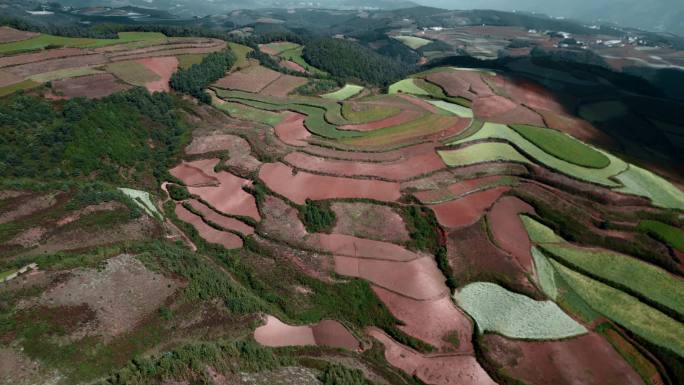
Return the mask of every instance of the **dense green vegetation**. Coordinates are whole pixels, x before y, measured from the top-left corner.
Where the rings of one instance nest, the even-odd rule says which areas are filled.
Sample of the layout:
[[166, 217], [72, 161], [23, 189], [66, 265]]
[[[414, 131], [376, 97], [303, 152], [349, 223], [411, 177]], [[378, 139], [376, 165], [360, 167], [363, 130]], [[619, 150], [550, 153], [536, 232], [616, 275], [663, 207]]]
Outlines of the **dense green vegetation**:
[[336, 217], [330, 206], [330, 202], [326, 201], [314, 201], [307, 199], [306, 204], [300, 207], [300, 218], [309, 233], [324, 232], [330, 231], [336, 222]]
[[510, 127], [526, 139], [550, 154], [558, 158], [577, 165], [592, 168], [606, 168], [610, 163], [610, 159], [600, 152], [577, 140], [568, 135], [552, 129], [527, 125], [510, 125]]
[[203, 90], [212, 83], [224, 76], [226, 71], [232, 67], [236, 60], [236, 57], [231, 50], [224, 50], [224, 51], [212, 53], [203, 58], [201, 62], [186, 69], [180, 69], [171, 76], [170, 83], [171, 87], [178, 91], [189, 94], [208, 104], [211, 103], [211, 97]]
[[339, 364], [328, 364], [320, 378], [324, 385], [372, 385], [374, 383], [364, 378], [362, 370], [356, 369], [351, 369]]
[[658, 221], [650, 220], [644, 220], [639, 223], [638, 228], [639, 230], [643, 231], [657, 239], [678, 250], [684, 252], [684, 231], [678, 228]]
[[168, 184], [167, 187], [170, 196], [173, 200], [180, 201], [187, 199], [191, 196], [186, 187], [174, 184]]
[[303, 51], [303, 56], [306, 62], [337, 77], [350, 80], [357, 79], [367, 83], [384, 86], [404, 76], [409, 69], [406, 65], [379, 54], [357, 43], [348, 40], [329, 38], [324, 38], [307, 43]]
[[125, 180], [140, 180], [151, 172], [156, 179], [166, 174], [185, 140], [186, 128], [180, 119], [179, 108], [182, 102], [170, 95], [161, 93], [150, 94], [143, 89], [134, 89], [97, 100], [75, 99], [64, 102], [49, 102], [42, 98], [20, 94], [0, 100], [0, 160], [0, 176], [5, 177], [56, 179], [69, 177], [96, 178], [101, 181], [118, 182]]

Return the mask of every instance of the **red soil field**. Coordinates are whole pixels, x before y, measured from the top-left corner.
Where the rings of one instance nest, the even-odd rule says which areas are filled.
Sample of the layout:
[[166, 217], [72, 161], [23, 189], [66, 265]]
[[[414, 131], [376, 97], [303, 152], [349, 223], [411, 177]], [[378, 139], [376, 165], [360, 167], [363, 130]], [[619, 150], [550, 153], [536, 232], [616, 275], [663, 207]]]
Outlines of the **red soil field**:
[[520, 104], [524, 104], [534, 109], [541, 109], [548, 110], [560, 113], [566, 113], [565, 109], [562, 104], [557, 101], [555, 95], [543, 86], [535, 82], [521, 78], [513, 78], [502, 76], [497, 76], [489, 78], [504, 94]]
[[461, 96], [471, 100], [481, 97], [492, 96], [493, 93], [487, 84], [483, 81], [481, 76], [488, 76], [474, 71], [444, 71], [435, 73], [428, 74], [425, 79], [441, 86], [449, 96]]
[[307, 243], [312, 246], [320, 248], [336, 255], [342, 255], [362, 258], [384, 260], [402, 262], [406, 262], [425, 257], [427, 255], [415, 253], [395, 244], [340, 234], [330, 234], [319, 233], [312, 234]]
[[508, 339], [499, 335], [487, 334], [483, 337], [484, 353], [488, 359], [502, 366], [505, 371], [511, 376], [532, 385], [552, 384], [557, 385], [643, 385], [643, 381], [630, 365], [619, 355], [609, 343], [595, 333], [559, 341], [529, 342], [525, 341]]
[[214, 84], [216, 87], [228, 89], [234, 89], [256, 93], [260, 91], [272, 82], [279, 78], [281, 74], [270, 69], [257, 65], [253, 65], [240, 71], [231, 73], [219, 80]]
[[346, 349], [354, 351], [360, 348], [358, 340], [341, 324], [337, 321], [331, 320], [324, 320], [315, 325], [295, 326], [288, 325], [269, 314], [266, 318], [266, 324], [257, 328], [254, 332], [254, 337], [257, 342], [266, 346], [277, 347], [311, 345], [315, 345]]
[[515, 197], [509, 196], [505, 196], [498, 200], [492, 207], [487, 216], [489, 228], [493, 238], [494, 243], [515, 257], [520, 265], [528, 272], [532, 272], [532, 266], [533, 264], [530, 249], [532, 245], [524, 226], [519, 217], [520, 213], [534, 213], [534, 209], [527, 203]]
[[55, 94], [68, 98], [82, 97], [91, 98], [101, 98], [112, 94], [121, 91], [131, 88], [130, 86], [119, 81], [112, 74], [97, 74], [53, 81], [51, 87]]
[[307, 71], [299, 64], [289, 60], [284, 60], [280, 62], [281, 66], [287, 69], [301, 73], [306, 73]]
[[305, 146], [307, 145], [306, 141], [311, 135], [304, 125], [305, 115], [289, 111], [282, 112], [284, 118], [279, 124], [275, 125], [274, 129], [277, 136], [285, 143], [294, 146]]
[[197, 162], [188, 163], [184, 162], [170, 170], [170, 174], [183, 182], [186, 186], [203, 186], [210, 185], [214, 186], [218, 185], [218, 180], [217, 178], [202, 171]]
[[244, 235], [250, 235], [254, 233], [254, 229], [250, 226], [239, 220], [221, 215], [195, 199], [191, 199], [187, 201], [192, 208], [203, 216], [205, 220], [216, 224], [226, 229], [236, 231]]
[[[410, 335], [434, 346], [441, 352], [446, 352], [464, 354], [474, 354], [471, 338], [473, 334], [473, 327], [468, 316], [455, 306], [451, 298], [447, 296], [436, 300], [428, 301], [417, 301], [394, 293], [379, 287], [373, 287], [374, 292], [396, 318], [403, 322], [398, 328]], [[447, 340], [449, 336], [455, 336], [459, 342], [458, 347]]]
[[425, 257], [406, 262], [360, 258], [334, 255], [335, 273], [346, 276], [362, 278], [378, 286], [406, 297], [420, 301], [433, 300], [449, 296], [449, 290], [444, 283], [445, 279], [432, 257]]
[[472, 108], [475, 116], [483, 118], [488, 118], [500, 115], [516, 109], [518, 106], [516, 103], [505, 97], [496, 95], [485, 97], [477, 98], [473, 101]]
[[0, 70], [0, 87], [4, 87], [13, 84], [21, 82], [23, 78], [7, 72]]
[[284, 159], [285, 162], [297, 168], [320, 173], [331, 174], [339, 176], [359, 177], [357, 176], [375, 177], [393, 181], [400, 181], [409, 179], [436, 171], [446, 167], [437, 153], [433, 151], [424, 154], [416, 155], [412, 155], [403, 161], [389, 164], [385, 163], [364, 163], [356, 161], [336, 160], [331, 160], [318, 157], [299, 152], [294, 152], [287, 155]]
[[241, 248], [243, 245], [242, 239], [233, 233], [217, 230], [207, 224], [198, 216], [188, 210], [178, 203], [175, 208], [175, 212], [179, 219], [192, 225], [198, 232], [201, 237], [208, 242], [218, 244], [228, 249], [232, 249]]
[[264, 53], [273, 56], [277, 56], [279, 53], [279, 51], [268, 45], [264, 44], [260, 44], [259, 46], [259, 50]]
[[280, 77], [275, 80], [259, 91], [260, 95], [261, 94], [273, 96], [279, 96], [283, 97], [289, 94], [297, 88], [307, 83], [309, 81], [305, 78], [288, 75], [280, 75]]
[[525, 124], [537, 126], [544, 126], [545, 123], [541, 115], [534, 111], [524, 106], [520, 105], [513, 109], [500, 114], [489, 117], [488, 120], [496, 123], [509, 124]]
[[369, 327], [368, 334], [382, 343], [385, 347], [385, 357], [391, 365], [400, 369], [410, 376], [415, 376], [423, 382], [432, 385], [452, 385], [456, 384], [479, 385], [497, 385], [478, 363], [474, 356], [468, 355], [438, 356], [430, 357], [417, 352], [396, 342], [379, 329]]
[[32, 32], [18, 30], [10, 27], [2, 26], [0, 29], [0, 43], [4, 43], [27, 40], [40, 34]]
[[440, 110], [435, 106], [420, 98], [411, 95], [405, 94], [397, 94], [397, 96], [420, 108], [429, 112], [433, 114], [439, 114]]
[[60, 48], [56, 49], [44, 50], [43, 51], [0, 57], [0, 67], [4, 67], [37, 62], [50, 59], [81, 55], [87, 55], [87, 51], [77, 48]]
[[107, 62], [107, 59], [104, 55], [98, 54], [92, 55], [83, 55], [47, 60], [14, 66], [5, 68], [6, 71], [21, 77], [27, 77], [38, 74], [57, 70], [82, 67], [99, 65]]
[[246, 147], [248, 153], [250, 149], [249, 143], [244, 139], [236, 135], [226, 134], [212, 134], [210, 135], [200, 136], [193, 138], [192, 142], [184, 149], [185, 153], [191, 155], [195, 155], [221, 151], [229, 151], [230, 155], [237, 149]]
[[397, 201], [401, 196], [398, 183], [387, 182], [374, 180], [362, 180], [318, 175], [305, 172], [298, 172], [293, 175], [294, 169], [282, 163], [269, 163], [262, 165], [259, 171], [259, 178], [272, 190], [298, 204], [305, 204], [306, 199], [320, 200], [338, 198], [349, 198], [372, 199], [382, 201]]
[[169, 81], [172, 75], [176, 70], [178, 66], [178, 59], [175, 57], [154, 57], [152, 58], [147, 58], [136, 60], [139, 63], [143, 65], [160, 77], [160, 79], [155, 81], [145, 83], [145, 88], [150, 92], [166, 92], [170, 91]]
[[406, 242], [410, 240], [408, 231], [402, 217], [390, 207], [386, 206], [356, 202], [351, 203], [343, 202], [337, 202], [332, 204], [331, 208], [335, 214], [337, 219], [334, 227], [332, 233], [351, 235], [388, 242]]
[[345, 160], [350, 160], [364, 162], [391, 162], [404, 160], [414, 155], [419, 155], [432, 152], [435, 153], [435, 144], [431, 143], [423, 143], [394, 150], [379, 152], [361, 152], [337, 150], [325, 147], [310, 146], [301, 151], [325, 158], [329, 158]]
[[359, 124], [344, 125], [338, 128], [343, 130], [366, 131], [372, 131], [378, 129], [399, 125], [416, 119], [422, 115], [418, 111], [405, 109], [393, 116], [379, 120], [367, 123]]
[[444, 188], [431, 190], [419, 191], [412, 194], [423, 204], [428, 204], [436, 202], [452, 200], [462, 196], [485, 188], [501, 180], [501, 175], [493, 175], [461, 181], [450, 185]]
[[438, 221], [442, 226], [454, 228], [463, 227], [473, 224], [483, 215], [485, 210], [491, 206], [502, 194], [509, 190], [509, 187], [503, 186], [477, 192], [476, 192], [459, 199], [435, 205], [429, 206], [434, 212]]

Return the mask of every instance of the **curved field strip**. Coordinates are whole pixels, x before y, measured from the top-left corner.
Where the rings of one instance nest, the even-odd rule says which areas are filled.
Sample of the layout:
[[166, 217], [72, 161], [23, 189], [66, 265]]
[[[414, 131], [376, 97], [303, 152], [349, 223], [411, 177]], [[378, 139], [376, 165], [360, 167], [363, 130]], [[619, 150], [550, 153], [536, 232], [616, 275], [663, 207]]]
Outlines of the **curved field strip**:
[[544, 151], [506, 125], [486, 122], [481, 129], [469, 137], [451, 142], [448, 144], [461, 144], [480, 140], [495, 139], [507, 141], [515, 145], [536, 161], [552, 169], [581, 180], [598, 184], [610, 187], [621, 187], [621, 184], [612, 180], [611, 178], [627, 169], [627, 165], [624, 161], [605, 152], [597, 150], [610, 159], [610, 165], [602, 169], [592, 169], [576, 165], [557, 158]]
[[550, 228], [546, 226], [532, 218], [526, 215], [521, 215], [520, 217], [525, 228], [528, 233], [531, 240], [536, 243], [552, 244], [557, 243], [563, 244], [567, 242], [558, 235]]
[[600, 152], [567, 134], [548, 128], [525, 125], [509, 125], [513, 130], [546, 152], [562, 160], [584, 167], [600, 169], [610, 166], [610, 159]]
[[0, 87], [0, 98], [11, 94], [19, 90], [27, 90], [39, 87], [42, 84], [31, 80], [25, 80], [20, 82], [2, 87]]
[[364, 87], [356, 85], [351, 84], [347, 84], [342, 88], [333, 92], [321, 95], [324, 98], [336, 100], [345, 100], [354, 96], [360, 93], [364, 88]]
[[524, 213], [534, 213], [534, 208], [525, 202], [513, 196], [503, 196], [492, 207], [487, 216], [487, 223], [489, 226], [491, 237], [495, 244], [512, 255], [526, 272], [532, 272], [532, 257], [530, 253], [531, 241], [521, 220], [519, 214]]
[[510, 189], [506, 186], [502, 186], [482, 191], [475, 192], [462, 198], [434, 205], [428, 206], [435, 214], [437, 220], [442, 226], [452, 228], [458, 228], [467, 226], [473, 224], [479, 220], [487, 209], [504, 193]]
[[615, 190], [622, 192], [646, 197], [650, 199], [654, 205], [662, 207], [684, 210], [684, 192], [683, 192], [663, 178], [651, 172], [637, 166], [630, 164], [627, 170], [615, 176], [624, 186]]
[[662, 269], [629, 256], [605, 250], [599, 250], [580, 248], [569, 244], [565, 245], [543, 245], [539, 246], [550, 256], [570, 266], [588, 273], [593, 276], [617, 286], [627, 288], [632, 292], [684, 315], [684, 281]]
[[339, 234], [333, 234], [317, 233], [311, 235], [307, 242], [308, 244], [336, 255], [347, 256], [358, 258], [367, 259], [384, 260], [398, 262], [408, 262], [429, 256], [427, 255], [414, 252], [392, 243], [374, 240], [347, 235]]
[[180, 204], [177, 204], [175, 210], [175, 215], [181, 220], [193, 226], [200, 236], [202, 238], [207, 242], [220, 245], [228, 249], [235, 249], [243, 247], [243, 240], [238, 236], [232, 233], [215, 229], [202, 220], [202, 218], [188, 210]]
[[250, 235], [254, 233], [254, 228], [234, 218], [223, 216], [195, 199], [192, 199], [186, 202], [196, 212], [202, 216], [204, 220], [215, 224], [225, 229], [236, 231], [244, 235]]
[[621, 325], [651, 342], [662, 347], [667, 348], [684, 358], [684, 325], [659, 311], [641, 302], [634, 297], [619, 290], [587, 277], [570, 269], [555, 261], [551, 261], [554, 267], [564, 279], [590, 306]]
[[680, 251], [684, 252], [684, 231], [676, 227], [674, 227], [664, 223], [652, 220], [644, 220], [639, 223], [638, 228], [640, 230], [645, 231], [656, 238], [661, 240], [670, 246]]
[[236, 72], [233, 72], [218, 80], [213, 86], [224, 89], [231, 89], [255, 93], [259, 92], [271, 83], [281, 77], [281, 73], [259, 65], [252, 65]]
[[419, 118], [399, 125], [388, 127], [366, 132], [339, 140], [340, 143], [353, 146], [364, 147], [379, 147], [383, 148], [390, 147], [394, 145], [410, 143], [427, 136], [438, 134], [442, 132], [446, 132], [453, 128], [464, 129], [468, 122], [455, 116], [447, 116], [430, 114], [426, 114]]
[[52, 71], [36, 75], [31, 76], [27, 79], [42, 83], [70, 78], [90, 75], [101, 74], [106, 72], [93, 68], [89, 67], [82, 67], [80, 68], [74, 68]]
[[430, 96], [430, 93], [417, 85], [415, 83], [413, 78], [408, 78], [399, 81], [389, 86], [388, 92], [389, 94], [406, 93], [415, 95]]
[[282, 52], [302, 47], [298, 44], [285, 41], [280, 42], [275, 42], [264, 44], [259, 45], [260, 50], [267, 54], [276, 56], [281, 54]]
[[163, 42], [167, 40], [166, 36], [160, 33], [152, 32], [120, 32], [117, 39], [106, 39], [74, 38], [50, 35], [44, 34], [25, 40], [0, 44], [0, 54], [11, 54], [29, 51], [44, 49], [50, 46], [85, 48], [95, 48], [140, 41], [154, 41]]
[[283, 119], [280, 114], [251, 107], [239, 103], [229, 102], [225, 102], [221, 101], [214, 104], [214, 106], [226, 112], [230, 116], [238, 119], [252, 121], [275, 126], [280, 123]]
[[357, 131], [371, 131], [403, 124], [416, 119], [421, 116], [420, 112], [408, 109], [402, 111], [395, 115], [379, 120], [373, 121], [369, 123], [346, 125], [340, 127], [339, 129]]
[[433, 42], [430, 40], [414, 36], [393, 36], [393, 38], [401, 42], [410, 48], [414, 50], [422, 47]]
[[135, 61], [123, 61], [108, 64], [105, 68], [110, 73], [129, 84], [144, 87], [147, 83], [161, 80], [160, 76], [153, 72], [144, 65]]
[[457, 199], [464, 196], [478, 191], [500, 186], [507, 184], [506, 178], [496, 175], [470, 179], [451, 184], [448, 187], [414, 192], [413, 194], [422, 204], [437, 204]]
[[[306, 141], [311, 135], [307, 130], [304, 124], [306, 116], [301, 114], [289, 111], [286, 111], [277, 116], [283, 120], [274, 125], [274, 130], [279, 139], [285, 143], [294, 146], [302, 147], [307, 145]], [[267, 110], [262, 112], [267, 113]]]
[[428, 102], [440, 108], [457, 116], [465, 118], [473, 118], [474, 116], [472, 109], [467, 107], [462, 106], [458, 104], [453, 103], [441, 100], [432, 101], [432, 100]]
[[359, 124], [371, 123], [392, 117], [402, 112], [403, 110], [396, 106], [392, 106], [381, 104], [375, 104], [366, 99], [363, 100], [353, 101], [343, 103], [341, 110], [342, 117], [350, 124], [358, 125]]
[[531, 163], [527, 158], [522, 155], [513, 147], [509, 143], [491, 142], [481, 142], [472, 144], [458, 149], [437, 151], [447, 165], [453, 167], [467, 166], [480, 163], [495, 162], [506, 162]]
[[265, 324], [255, 329], [254, 334], [254, 339], [259, 343], [265, 346], [278, 347], [292, 346], [313, 345], [325, 346], [345, 349], [353, 351], [359, 349], [359, 342], [342, 324], [337, 321], [331, 320], [325, 320], [313, 325], [295, 326], [287, 325], [275, 317], [268, 315]]
[[557, 281], [556, 273], [554, 268], [545, 256], [537, 247], [533, 246], [531, 250], [536, 270], [537, 280], [543, 292], [551, 299], [555, 301], [559, 296], [559, 284]]
[[554, 303], [550, 301], [535, 301], [528, 297], [511, 292], [496, 284], [484, 282], [476, 282], [468, 285], [455, 293], [454, 297], [459, 306], [474, 318], [478, 326], [480, 333], [491, 331], [513, 338], [532, 339], [558, 339], [581, 335], [587, 333], [587, 329], [568, 316]]

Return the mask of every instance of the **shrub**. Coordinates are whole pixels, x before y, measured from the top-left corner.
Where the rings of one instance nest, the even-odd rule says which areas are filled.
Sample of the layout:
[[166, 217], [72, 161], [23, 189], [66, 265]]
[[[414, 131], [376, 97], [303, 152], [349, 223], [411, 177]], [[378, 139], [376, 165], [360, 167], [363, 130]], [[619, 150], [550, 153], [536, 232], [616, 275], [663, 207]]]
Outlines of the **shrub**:
[[313, 201], [307, 199], [306, 204], [300, 207], [300, 217], [308, 232], [313, 233], [330, 231], [336, 222], [336, 217], [330, 206], [330, 203], [325, 201]]

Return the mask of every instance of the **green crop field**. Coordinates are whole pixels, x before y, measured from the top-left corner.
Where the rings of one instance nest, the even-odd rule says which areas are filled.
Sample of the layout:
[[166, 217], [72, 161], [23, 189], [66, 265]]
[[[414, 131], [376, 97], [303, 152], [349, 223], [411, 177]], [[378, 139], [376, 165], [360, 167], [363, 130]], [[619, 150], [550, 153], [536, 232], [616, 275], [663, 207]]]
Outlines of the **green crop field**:
[[526, 296], [509, 291], [496, 284], [485, 282], [470, 283], [454, 294], [454, 298], [461, 308], [474, 318], [481, 333], [492, 331], [512, 338], [535, 339], [560, 339], [587, 333], [586, 328], [564, 313], [553, 301], [536, 301]]
[[519, 215], [527, 232], [532, 242], [537, 243], [551, 244], [558, 243], [566, 243], [566, 241], [555, 233], [552, 229], [526, 215]]
[[548, 260], [538, 248], [533, 246], [531, 250], [538, 279], [539, 285], [544, 293], [551, 299], [555, 301], [559, 295], [559, 290], [555, 270]]
[[459, 149], [438, 151], [438, 153], [447, 165], [453, 167], [465, 166], [479, 163], [492, 162], [509, 162], [532, 163], [508, 143], [490, 142], [485, 142], [483, 143], [476, 143]]
[[551, 245], [541, 244], [542, 248], [546, 254], [572, 267], [588, 273], [592, 276], [596, 277], [617, 287], [627, 287], [631, 291], [652, 301], [684, 315], [684, 297], [680, 294], [684, 292], [684, 282], [666, 271], [662, 269], [629, 256], [605, 250], [584, 249], [569, 245]]
[[394, 36], [393, 38], [403, 43], [412, 49], [417, 49], [431, 43], [433, 41], [426, 39], [422, 38], [413, 36]]
[[142, 209], [150, 216], [156, 218], [162, 218], [162, 215], [152, 201], [148, 192], [144, 191], [127, 188], [120, 188], [117, 189], [130, 198]]
[[159, 80], [160, 77], [143, 65], [134, 61], [122, 61], [108, 64], [105, 68], [110, 73], [122, 80], [130, 84], [138, 86], [143, 86], [148, 82]]
[[307, 63], [302, 54], [304, 47], [298, 45], [298, 47], [284, 51], [279, 54], [280, 57], [286, 60], [289, 60], [300, 65], [308, 72], [315, 75], [325, 75], [328, 73], [321, 70]]
[[398, 107], [388, 106], [382, 106], [365, 103], [345, 102], [342, 106], [342, 115], [350, 124], [358, 124], [376, 121], [390, 117], [398, 114], [402, 111]]
[[472, 109], [458, 104], [445, 101], [441, 100], [431, 100], [428, 102], [439, 108], [449, 112], [460, 117], [467, 118], [472, 118], [474, 117]]
[[57, 80], [75, 77], [98, 74], [104, 73], [104, 71], [89, 67], [82, 67], [80, 68], [72, 68], [60, 70], [53, 71], [40, 74], [29, 77], [29, 79], [34, 81], [42, 83]]
[[230, 49], [234, 52], [236, 57], [236, 61], [233, 67], [239, 69], [249, 66], [249, 61], [246, 55], [253, 50], [253, 49], [244, 45], [239, 44], [231, 42], [229, 42], [228, 45]]
[[471, 136], [448, 143], [449, 144], [457, 144], [489, 139], [505, 140], [515, 145], [523, 151], [529, 156], [547, 167], [578, 179], [610, 187], [621, 187], [621, 184], [613, 180], [612, 177], [627, 169], [627, 164], [623, 161], [607, 153], [601, 153], [610, 159], [610, 165], [602, 169], [597, 169], [584, 167], [559, 159], [543, 150], [528, 140], [506, 125], [488, 122], [486, 122], [482, 128]]
[[97, 48], [98, 47], [142, 41], [155, 41], [164, 42], [167, 38], [163, 34], [154, 32], [120, 32], [117, 39], [106, 39], [74, 38], [42, 34], [33, 38], [25, 40], [0, 44], [0, 54], [10, 54], [43, 49], [53, 47]]
[[267, 124], [273, 126], [281, 122], [282, 119], [280, 115], [276, 113], [251, 107], [239, 103], [227, 102], [214, 104], [216, 107], [228, 113], [229, 115], [238, 119], [247, 120]]
[[179, 62], [179, 67], [185, 69], [189, 68], [193, 65], [200, 64], [203, 59], [208, 54], [187, 54], [183, 55], [176, 56]]
[[426, 114], [421, 117], [405, 123], [397, 125], [361, 133], [355, 137], [344, 139], [340, 142], [348, 145], [366, 147], [385, 147], [400, 143], [404, 143], [415, 138], [436, 133], [455, 124], [454, 117], [431, 114]]
[[684, 231], [676, 227], [671, 226], [661, 222], [650, 220], [644, 220], [639, 223], [638, 228], [639, 229], [646, 232], [656, 238], [664, 242], [670, 246], [680, 251], [684, 252]]
[[509, 125], [513, 130], [546, 152], [562, 160], [584, 167], [600, 169], [607, 167], [611, 164], [607, 156], [567, 134], [548, 128], [525, 125]]
[[630, 164], [628, 169], [615, 177], [625, 186], [616, 190], [623, 192], [646, 197], [650, 199], [654, 205], [667, 208], [672, 208], [684, 210], [684, 193], [666, 180], [645, 169]]
[[298, 44], [289, 42], [274, 42], [272, 43], [264, 44], [263, 46], [267, 47], [272, 50], [276, 52], [276, 55], [279, 55], [285, 51], [296, 49], [302, 47]]
[[35, 88], [41, 84], [32, 80], [24, 80], [24, 81], [4, 87], [0, 87], [0, 97], [4, 97], [20, 90], [27, 90]]
[[344, 87], [336, 91], [322, 95], [323, 98], [331, 99], [336, 100], [345, 100], [358, 94], [362, 91], [364, 87], [356, 85], [350, 84], [346, 84]]
[[557, 262], [551, 261], [554, 267], [568, 284], [593, 308], [610, 318], [619, 324], [658, 346], [667, 348], [684, 358], [684, 325], [659, 311], [643, 303], [636, 298], [619, 290], [585, 276], [568, 268]]
[[389, 94], [404, 93], [416, 95], [430, 96], [430, 93], [417, 85], [415, 83], [413, 78], [407, 78], [392, 84], [389, 88], [388, 92]]

